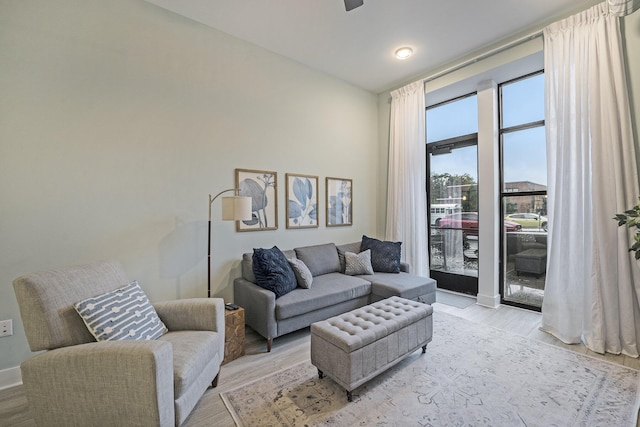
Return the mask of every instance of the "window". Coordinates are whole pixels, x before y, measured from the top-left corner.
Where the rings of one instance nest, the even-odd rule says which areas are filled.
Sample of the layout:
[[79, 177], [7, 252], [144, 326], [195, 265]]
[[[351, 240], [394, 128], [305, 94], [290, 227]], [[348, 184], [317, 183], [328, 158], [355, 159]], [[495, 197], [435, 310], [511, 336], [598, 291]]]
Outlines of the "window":
[[477, 94], [471, 94], [458, 98], [427, 108], [426, 117], [426, 136], [428, 144], [461, 136], [477, 133], [478, 129], [477, 115], [478, 117]]
[[499, 84], [500, 108], [500, 132], [502, 177], [501, 206], [504, 226], [502, 240], [502, 270], [503, 284], [502, 293], [503, 301], [515, 305], [538, 309], [542, 306], [546, 268], [547, 234], [547, 192], [544, 87], [544, 73], [541, 71]]
[[[497, 304], [494, 295], [503, 293], [506, 236], [502, 230], [505, 213], [538, 213], [529, 209], [519, 210], [525, 204], [538, 206], [547, 200], [509, 199], [503, 196], [521, 196], [524, 188], [529, 188], [525, 181], [546, 186], [546, 182], [538, 182], [531, 170], [518, 166], [515, 161], [522, 161], [523, 155], [518, 153], [517, 143], [527, 140], [526, 132], [518, 133], [539, 120], [544, 126], [544, 85], [538, 85], [539, 91], [534, 94], [518, 81], [533, 76], [532, 81], [543, 83], [544, 54], [542, 37], [535, 37], [509, 46], [437, 74], [425, 81], [427, 160], [429, 206], [451, 203], [460, 205], [460, 211], [442, 214], [428, 213], [431, 217], [429, 223], [430, 261], [432, 278], [438, 276], [438, 287], [448, 289], [442, 284], [449, 279], [456, 286], [471, 276], [477, 276], [477, 292], [471, 292], [471, 286], [457, 286], [465, 289], [459, 291], [477, 295], [484, 305]], [[478, 228], [472, 230], [468, 221], [455, 220], [448, 215], [459, 212], [478, 213]], [[508, 222], [505, 227], [512, 237], [530, 231], [516, 222]], [[507, 172], [510, 178], [505, 180], [502, 159], [501, 140], [507, 133]], [[497, 228], [490, 227], [497, 234], [486, 240], [487, 230], [484, 226], [498, 221]], [[504, 92], [504, 111], [500, 114], [501, 101], [500, 91]], [[545, 166], [544, 154], [540, 153], [538, 164]], [[525, 104], [517, 92], [528, 93]], [[480, 260], [492, 268], [477, 268]], [[515, 255], [509, 255], [510, 263], [514, 263]], [[505, 133], [500, 133], [500, 124]], [[479, 160], [483, 166], [478, 169]]]

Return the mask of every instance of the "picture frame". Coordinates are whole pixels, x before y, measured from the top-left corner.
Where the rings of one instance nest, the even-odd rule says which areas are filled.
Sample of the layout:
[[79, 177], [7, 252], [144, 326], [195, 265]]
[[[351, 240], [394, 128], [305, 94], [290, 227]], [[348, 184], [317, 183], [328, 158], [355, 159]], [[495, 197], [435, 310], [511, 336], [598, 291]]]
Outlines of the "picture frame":
[[236, 186], [239, 190], [239, 196], [247, 196], [252, 198], [252, 219], [245, 221], [236, 221], [236, 230], [240, 232], [243, 231], [255, 231], [274, 230], [278, 229], [277, 182], [277, 172], [260, 170], [244, 169], [235, 169]]
[[318, 176], [286, 173], [286, 229], [319, 228], [318, 213]]
[[349, 226], [353, 225], [352, 180], [344, 178], [326, 177], [326, 227]]

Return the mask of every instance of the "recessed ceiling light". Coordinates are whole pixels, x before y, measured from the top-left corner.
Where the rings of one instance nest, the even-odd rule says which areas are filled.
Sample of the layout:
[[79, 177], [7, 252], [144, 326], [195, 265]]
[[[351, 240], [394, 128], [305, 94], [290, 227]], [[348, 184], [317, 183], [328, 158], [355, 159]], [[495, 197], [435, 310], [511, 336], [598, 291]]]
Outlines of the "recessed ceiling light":
[[395, 55], [397, 59], [402, 60], [404, 60], [408, 58], [413, 54], [413, 50], [409, 47], [401, 47], [395, 51]]

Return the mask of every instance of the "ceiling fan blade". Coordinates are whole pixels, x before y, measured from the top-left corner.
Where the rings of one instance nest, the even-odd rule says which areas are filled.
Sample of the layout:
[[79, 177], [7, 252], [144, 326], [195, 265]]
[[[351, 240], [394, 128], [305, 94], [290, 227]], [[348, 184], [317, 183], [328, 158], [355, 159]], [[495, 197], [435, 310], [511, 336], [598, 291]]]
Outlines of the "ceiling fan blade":
[[364, 4], [364, 0], [344, 0], [346, 11], [349, 11], [363, 5]]

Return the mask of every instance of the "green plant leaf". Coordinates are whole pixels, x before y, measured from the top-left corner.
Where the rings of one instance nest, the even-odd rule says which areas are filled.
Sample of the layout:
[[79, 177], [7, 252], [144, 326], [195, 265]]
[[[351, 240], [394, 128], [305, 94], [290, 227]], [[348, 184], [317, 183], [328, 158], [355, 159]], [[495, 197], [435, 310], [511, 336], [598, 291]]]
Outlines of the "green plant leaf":
[[[625, 225], [630, 229], [633, 228], [640, 230], [640, 204], [637, 205], [621, 214], [616, 214], [613, 219], [618, 221], [618, 227]], [[635, 259], [640, 261], [640, 231], [637, 231], [632, 240], [633, 244], [629, 250], [629, 252], [635, 252]]]

